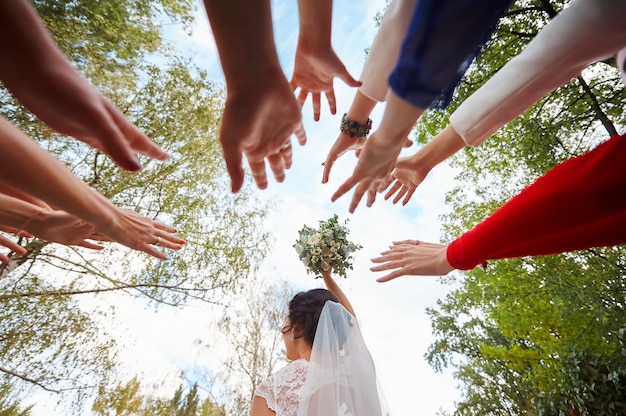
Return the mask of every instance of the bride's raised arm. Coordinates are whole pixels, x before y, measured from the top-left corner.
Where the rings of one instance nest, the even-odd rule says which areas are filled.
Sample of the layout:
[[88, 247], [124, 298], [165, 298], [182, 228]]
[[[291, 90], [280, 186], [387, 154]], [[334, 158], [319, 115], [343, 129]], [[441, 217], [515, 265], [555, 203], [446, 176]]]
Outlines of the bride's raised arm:
[[322, 271], [322, 276], [327, 290], [336, 296], [342, 306], [351, 314], [356, 318], [356, 315], [352, 306], [344, 292], [340, 288], [332, 276], [332, 270]]

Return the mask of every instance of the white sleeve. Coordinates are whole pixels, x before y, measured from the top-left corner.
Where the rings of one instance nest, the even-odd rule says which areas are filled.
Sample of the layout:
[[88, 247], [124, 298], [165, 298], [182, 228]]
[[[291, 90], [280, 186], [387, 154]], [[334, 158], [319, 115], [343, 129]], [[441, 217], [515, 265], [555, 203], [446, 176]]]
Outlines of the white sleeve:
[[413, 11], [418, 0], [393, 0], [385, 13], [380, 27], [371, 47], [360, 77], [362, 84], [359, 91], [368, 97], [376, 101], [384, 101], [388, 88], [388, 78], [398, 59], [402, 42], [406, 33]]
[[590, 63], [612, 56], [626, 45], [626, 0], [575, 0], [539, 32], [539, 33], [520, 54], [512, 59], [486, 83], [472, 95], [466, 99], [450, 118], [450, 123], [468, 145], [477, 146], [481, 144], [500, 128], [521, 114], [542, 97], [575, 77]]

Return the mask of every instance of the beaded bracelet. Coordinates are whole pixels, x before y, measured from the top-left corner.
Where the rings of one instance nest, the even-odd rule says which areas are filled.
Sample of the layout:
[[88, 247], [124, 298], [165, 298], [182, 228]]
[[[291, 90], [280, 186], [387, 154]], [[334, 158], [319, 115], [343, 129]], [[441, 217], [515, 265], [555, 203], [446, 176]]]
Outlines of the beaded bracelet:
[[372, 125], [372, 121], [369, 117], [366, 122], [367, 123], [362, 124], [352, 121], [347, 118], [347, 113], [344, 113], [341, 122], [340, 126], [340, 130], [342, 133], [354, 138], [365, 138], [369, 133], [371, 129]]

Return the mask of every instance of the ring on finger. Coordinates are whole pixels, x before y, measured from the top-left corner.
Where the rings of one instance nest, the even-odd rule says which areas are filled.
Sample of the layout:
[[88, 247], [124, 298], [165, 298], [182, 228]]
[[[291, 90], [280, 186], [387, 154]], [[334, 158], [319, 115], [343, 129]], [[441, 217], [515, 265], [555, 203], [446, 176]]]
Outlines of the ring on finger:
[[159, 246], [159, 245], [161, 241], [161, 237], [159, 236], [157, 236], [157, 240], [156, 241], [153, 245], [155, 246]]
[[281, 146], [281, 149], [287, 149], [291, 147], [291, 142], [289, 141], [287, 142]]

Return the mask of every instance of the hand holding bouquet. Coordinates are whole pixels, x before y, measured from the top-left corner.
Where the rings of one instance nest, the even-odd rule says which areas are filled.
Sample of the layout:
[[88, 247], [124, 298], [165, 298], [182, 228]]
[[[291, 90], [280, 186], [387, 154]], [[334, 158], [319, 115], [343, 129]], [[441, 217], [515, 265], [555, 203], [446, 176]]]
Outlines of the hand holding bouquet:
[[336, 274], [341, 276], [346, 277], [346, 269], [352, 269], [352, 254], [357, 250], [362, 248], [362, 246], [351, 242], [346, 238], [349, 231], [345, 225], [340, 225], [338, 221], [338, 217], [336, 214], [326, 221], [319, 221], [319, 229], [314, 229], [305, 225], [299, 232], [299, 237], [293, 246], [307, 269], [307, 273], [315, 274], [317, 278], [322, 278], [322, 273], [331, 270]]

